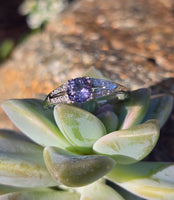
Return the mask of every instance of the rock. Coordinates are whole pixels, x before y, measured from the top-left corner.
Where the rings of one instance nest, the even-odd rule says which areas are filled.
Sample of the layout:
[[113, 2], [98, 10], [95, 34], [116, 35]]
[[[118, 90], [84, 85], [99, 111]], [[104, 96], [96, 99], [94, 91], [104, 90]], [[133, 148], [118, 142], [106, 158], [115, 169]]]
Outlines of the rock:
[[[25, 42], [18, 46], [8, 61], [1, 65], [0, 72], [1, 81], [0, 88], [1, 97], [0, 98], [0, 104], [4, 99], [15, 98], [26, 98], [35, 97], [39, 94], [47, 94], [61, 83], [70, 78], [78, 76], [92, 65], [99, 69], [113, 80], [130, 88], [135, 89], [141, 87], [148, 87], [159, 83], [161, 89], [161, 80], [163, 87], [165, 79], [165, 85], [161, 90], [174, 94], [174, 59], [173, 55], [174, 47], [174, 4], [172, 0], [163, 1], [161, 0], [143, 0], [139, 1], [133, 0], [111, 0], [105, 1], [87, 0], [77, 1], [67, 10], [58, 16], [56, 20], [48, 24], [46, 28], [40, 33], [31, 36]], [[13, 127], [0, 109], [0, 128], [8, 128]], [[168, 84], [168, 78], [171, 78]]]

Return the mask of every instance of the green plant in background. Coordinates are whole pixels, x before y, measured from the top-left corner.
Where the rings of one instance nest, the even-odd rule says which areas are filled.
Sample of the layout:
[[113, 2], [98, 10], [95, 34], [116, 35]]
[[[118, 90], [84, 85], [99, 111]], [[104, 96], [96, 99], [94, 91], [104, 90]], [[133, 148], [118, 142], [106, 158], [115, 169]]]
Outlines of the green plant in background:
[[[0, 199], [35, 200], [57, 199], [66, 200], [128, 200], [151, 199], [155, 200], [160, 199], [174, 199], [174, 163], [154, 162], [140, 161], [150, 153], [156, 144], [159, 137], [159, 130], [163, 125], [167, 119], [171, 111], [173, 103], [172, 97], [164, 94], [150, 97], [150, 90], [145, 88], [130, 92], [129, 99], [122, 101], [110, 100], [106, 100], [104, 105], [97, 101], [90, 101], [83, 104], [80, 108], [72, 105], [64, 104], [60, 104], [51, 109], [44, 110], [43, 105], [43, 101], [38, 99], [14, 99], [5, 101], [2, 106], [9, 117], [14, 123], [24, 134], [8, 130], [0, 130], [0, 185]], [[98, 78], [105, 79], [101, 73], [95, 69], [91, 69], [84, 75], [94, 78]]]
[[0, 45], [0, 62], [5, 60], [10, 54], [12, 51], [14, 47], [14, 43], [13, 40], [9, 39], [7, 39], [3, 41]]
[[67, 1], [65, 0], [25, 0], [21, 5], [19, 10], [22, 15], [27, 15], [27, 22], [30, 28], [33, 29], [39, 28], [42, 24], [55, 18], [56, 14], [60, 13], [66, 7]]

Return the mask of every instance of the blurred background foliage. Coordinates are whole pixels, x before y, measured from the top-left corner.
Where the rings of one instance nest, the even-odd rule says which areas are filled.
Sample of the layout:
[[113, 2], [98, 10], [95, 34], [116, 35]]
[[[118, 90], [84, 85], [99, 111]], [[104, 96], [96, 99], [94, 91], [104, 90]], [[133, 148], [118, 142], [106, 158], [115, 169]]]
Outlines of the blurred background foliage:
[[65, 0], [25, 0], [21, 5], [19, 8], [19, 12], [23, 15], [27, 15], [27, 22], [28, 26], [32, 29], [38, 28], [42, 25], [51, 20], [55, 18], [56, 14], [57, 14], [64, 10], [67, 4], [67, 1]]
[[2, 2], [1, 1], [0, 12], [0, 63], [6, 60], [10, 55], [16, 45], [20, 43], [24, 40], [30, 35], [42, 30], [46, 23], [54, 19], [57, 14], [61, 12], [65, 9], [67, 9], [71, 2], [75, 0], [16, 0], [10, 1], [12, 0], [7, 0]]

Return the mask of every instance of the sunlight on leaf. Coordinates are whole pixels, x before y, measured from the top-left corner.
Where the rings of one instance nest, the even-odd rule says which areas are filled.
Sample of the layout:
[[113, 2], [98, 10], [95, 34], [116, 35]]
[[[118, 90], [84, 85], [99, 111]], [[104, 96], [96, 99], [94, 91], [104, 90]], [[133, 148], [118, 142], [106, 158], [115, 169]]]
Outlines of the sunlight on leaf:
[[76, 187], [84, 186], [93, 182], [100, 178], [111, 170], [115, 164], [115, 163], [112, 159], [105, 156], [88, 155], [82, 156], [77, 156], [69, 153], [57, 148], [53, 147], [47, 147], [44, 151], [44, 157], [46, 165], [50, 173], [55, 180], [59, 183], [61, 182], [63, 184], [67, 186]]
[[120, 127], [120, 129], [127, 129], [132, 127], [138, 124], [142, 121], [147, 110], [149, 105], [150, 91], [150, 90], [146, 88], [142, 88], [131, 92], [129, 99], [126, 101], [125, 102], [121, 109], [120, 114], [119, 121], [121, 122]]
[[43, 148], [37, 145], [24, 136], [18, 133], [12, 131], [4, 130], [0, 130], [0, 184], [4, 184], [9, 185], [21, 187], [34, 187], [51, 186], [56, 185], [55, 181], [52, 179], [45, 166], [43, 158]]
[[88, 153], [92, 150], [92, 147], [96, 140], [103, 136], [105, 133], [106, 135], [106, 130], [103, 124], [97, 117], [90, 113], [82, 109], [78, 108], [74, 106], [64, 104], [60, 104], [55, 107], [54, 112], [55, 119], [57, 124], [61, 131], [70, 143], [80, 151]]
[[3, 195], [0, 195], [0, 200], [80, 200], [80, 195], [74, 192], [64, 191], [58, 191], [50, 189], [44, 188], [43, 189], [39, 189], [31, 190], [30, 191], [26, 190], [15, 192], [8, 193]]
[[124, 198], [118, 193], [113, 189], [104, 183], [100, 182], [102, 181], [98, 181], [84, 187], [78, 189], [78, 190], [81, 194], [81, 196], [80, 200], [124, 200]]
[[130, 165], [116, 165], [114, 169], [108, 174], [107, 173], [107, 178], [117, 184], [129, 191], [141, 197], [146, 199], [157, 200], [173, 200], [174, 196], [174, 164], [172, 163], [149, 162], [148, 162], [141, 162]]
[[119, 130], [106, 135], [97, 140], [93, 147], [94, 151], [100, 154], [110, 156], [115, 159], [117, 163], [126, 164], [128, 164], [136, 162], [142, 159], [147, 155], [150, 153], [150, 152], [154, 147], [158, 139], [159, 135], [159, 129], [157, 120], [150, 120], [145, 123], [140, 125], [135, 126], [132, 128], [127, 129], [123, 130]]
[[39, 144], [43, 146], [55, 146], [59, 147], [64, 148], [71, 146], [65, 139], [64, 137], [58, 128], [54, 120], [53, 114], [51, 109], [47, 110], [46, 111], [43, 107], [43, 103], [41, 100], [37, 99], [13, 99], [5, 101], [2, 105], [2, 106], [8, 116], [17, 127], [29, 137]]

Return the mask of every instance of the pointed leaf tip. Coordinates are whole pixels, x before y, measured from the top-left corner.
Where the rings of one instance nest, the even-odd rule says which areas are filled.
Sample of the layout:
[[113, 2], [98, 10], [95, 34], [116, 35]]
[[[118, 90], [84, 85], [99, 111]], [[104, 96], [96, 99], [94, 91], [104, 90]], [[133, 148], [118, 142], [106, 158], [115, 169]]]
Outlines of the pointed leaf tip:
[[92, 78], [103, 79], [110, 80], [104, 76], [101, 72], [94, 67], [93, 66], [89, 68], [86, 72], [82, 74], [82, 76], [86, 76]]
[[109, 156], [115, 159], [117, 163], [124, 164], [128, 164], [136, 162], [142, 159], [149, 154], [155, 145], [158, 139], [159, 135], [159, 130], [158, 121], [156, 120], [150, 120], [145, 123], [140, 125], [138, 125], [129, 129], [126, 129], [113, 132], [104, 136], [97, 141], [96, 142], [93, 146], [94, 151], [101, 154]]
[[57, 148], [51, 147], [46, 147], [44, 151], [44, 157], [46, 165], [50, 173], [54, 179], [58, 182], [71, 187], [78, 187], [86, 185], [91, 183], [95, 181], [103, 176], [107, 173], [114, 167], [115, 163], [112, 159], [105, 156], [88, 155], [84, 156], [75, 156], [65, 152]]

